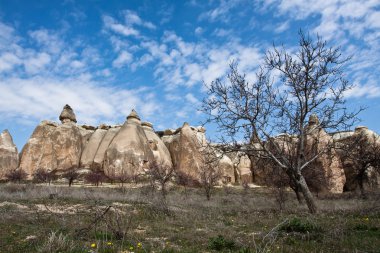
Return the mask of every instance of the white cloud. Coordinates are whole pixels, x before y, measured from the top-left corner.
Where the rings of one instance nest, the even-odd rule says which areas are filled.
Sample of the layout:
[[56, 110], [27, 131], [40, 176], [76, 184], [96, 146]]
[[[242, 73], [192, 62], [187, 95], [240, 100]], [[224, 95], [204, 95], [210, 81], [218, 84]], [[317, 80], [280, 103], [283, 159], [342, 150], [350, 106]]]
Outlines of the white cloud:
[[147, 21], [143, 21], [137, 14], [136, 12], [130, 10], [126, 10], [125, 12], [124, 10], [125, 19], [126, 23], [132, 25], [136, 24], [137, 25], [145, 27], [151, 29], [156, 29], [156, 26], [152, 23]]
[[202, 27], [197, 27], [194, 32], [196, 35], [201, 35], [203, 32], [204, 31]]
[[26, 72], [31, 74], [35, 74], [40, 71], [44, 70], [45, 66], [50, 63], [51, 59], [50, 55], [44, 52], [40, 53], [38, 53], [34, 55], [33, 55], [25, 60], [24, 59], [24, 64]]
[[0, 115], [7, 115], [7, 118], [18, 117], [37, 120], [46, 119], [56, 120], [64, 104], [70, 104], [75, 111], [77, 118], [80, 123], [96, 124], [102, 121], [116, 122], [117, 117], [128, 115], [131, 109], [134, 108], [140, 112], [142, 117], [147, 117], [155, 113], [159, 107], [153, 96], [147, 102], [138, 98], [143, 95], [143, 90], [128, 90], [102, 86], [85, 76], [80, 76], [76, 78], [59, 79], [57, 78], [47, 78], [39, 76], [26, 79], [18, 78], [9, 78], [5, 80], [0, 80]]
[[112, 65], [117, 68], [120, 68], [131, 62], [133, 58], [133, 55], [130, 53], [126, 51], [122, 51], [118, 56], [113, 62]]
[[0, 73], [3, 72], [11, 70], [18, 65], [20, 65], [22, 62], [20, 58], [14, 54], [12, 53], [6, 52], [1, 55], [0, 56]]
[[112, 17], [108, 16], [104, 16], [103, 19], [104, 24], [106, 28], [114, 32], [128, 37], [129, 36], [139, 36], [140, 34], [140, 32], [132, 27], [118, 23]]

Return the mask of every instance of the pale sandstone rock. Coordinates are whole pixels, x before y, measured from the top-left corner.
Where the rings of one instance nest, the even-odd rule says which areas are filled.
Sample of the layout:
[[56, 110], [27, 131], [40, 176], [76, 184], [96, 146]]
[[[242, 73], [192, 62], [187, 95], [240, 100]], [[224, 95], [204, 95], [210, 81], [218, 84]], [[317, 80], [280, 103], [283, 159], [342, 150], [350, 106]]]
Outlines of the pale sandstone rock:
[[229, 157], [225, 155], [222, 155], [221, 159], [218, 162], [218, 166], [220, 170], [222, 177], [222, 183], [234, 183], [236, 182], [235, 178], [234, 167], [233, 163]]
[[144, 169], [150, 162], [154, 161], [154, 156], [149, 146], [148, 140], [142, 127], [140, 119], [136, 112], [133, 109], [131, 113], [127, 118], [127, 120], [113, 139], [106, 152], [104, 167], [104, 173], [108, 176], [113, 177], [117, 177], [123, 174], [138, 174], [143, 173]]
[[0, 179], [9, 171], [17, 169], [18, 167], [19, 160], [17, 147], [16, 146], [13, 142], [12, 136], [10, 134], [8, 130], [4, 130], [0, 135]]
[[80, 159], [82, 151], [82, 136], [80, 131], [78, 127], [72, 122], [68, 122], [58, 126], [51, 135], [51, 140], [53, 144], [53, 148], [56, 162], [55, 170], [56, 170], [58, 174], [62, 173], [68, 170], [75, 169], [79, 168]]
[[184, 124], [175, 134], [169, 135], [164, 135], [162, 138], [163, 141], [168, 148], [171, 155], [173, 164], [177, 170], [177, 172], [182, 174], [192, 180], [196, 181], [200, 181], [200, 175], [199, 171], [202, 165], [202, 158], [201, 149], [206, 143], [204, 132], [199, 132], [195, 129], [190, 127], [188, 123], [184, 123]]
[[49, 121], [42, 121], [35, 129], [30, 138], [23, 148], [21, 152], [20, 163], [19, 167], [27, 173], [30, 178], [37, 169], [42, 169], [51, 171], [55, 169], [57, 164], [55, 156], [53, 149], [53, 145], [52, 141], [51, 136], [57, 127], [56, 123]]
[[309, 133], [306, 140], [306, 152], [311, 157], [325, 149], [328, 149], [309, 166], [303, 170], [303, 174], [307, 182], [309, 187], [312, 191], [336, 193], [342, 193], [346, 180], [342, 164], [338, 155], [335, 149], [326, 147], [332, 144], [333, 138], [320, 127], [319, 126], [318, 118], [314, 115], [311, 115], [307, 129]]
[[[363, 142], [368, 144], [368, 146], [372, 145], [380, 148], [380, 136], [373, 131], [363, 126], [356, 127], [354, 132], [350, 135], [341, 136], [341, 138], [337, 139], [338, 142], [353, 141], [360, 140], [360, 142], [363, 146]], [[343, 166], [346, 178], [345, 191], [352, 191], [356, 190], [359, 186], [357, 177], [359, 169], [355, 167], [356, 165], [353, 157], [346, 157], [342, 152], [346, 151], [338, 150], [341, 154], [341, 159]], [[363, 185], [364, 189], [372, 189], [380, 186], [380, 174], [373, 168], [371, 167], [366, 170], [366, 176]]]
[[101, 142], [96, 153], [94, 160], [92, 169], [95, 170], [103, 170], [103, 165], [105, 157], [106, 151], [112, 141], [120, 129], [122, 127], [120, 126], [116, 127], [113, 127], [108, 130]]
[[103, 129], [99, 128], [91, 135], [91, 136], [88, 142], [85, 146], [81, 155], [80, 163], [80, 167], [85, 168], [91, 168], [93, 164], [95, 156], [100, 145], [104, 137], [107, 132], [108, 131]]
[[144, 122], [143, 121], [142, 126], [147, 137], [149, 144], [157, 163], [160, 164], [170, 167], [172, 167], [173, 166], [170, 153], [167, 147], [154, 131], [153, 128], [152, 124], [148, 122]]

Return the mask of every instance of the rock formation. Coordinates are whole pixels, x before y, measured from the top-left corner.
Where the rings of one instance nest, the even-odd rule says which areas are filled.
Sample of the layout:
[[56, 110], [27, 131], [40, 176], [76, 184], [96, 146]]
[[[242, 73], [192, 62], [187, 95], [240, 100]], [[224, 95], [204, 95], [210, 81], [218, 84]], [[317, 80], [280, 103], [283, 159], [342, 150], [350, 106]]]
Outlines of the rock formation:
[[342, 193], [346, 180], [343, 168], [339, 157], [336, 151], [333, 147], [333, 137], [329, 135], [326, 131], [319, 126], [319, 120], [315, 115], [311, 115], [309, 121], [307, 128], [308, 134], [306, 140], [306, 153], [310, 158], [319, 153], [323, 152], [313, 163], [303, 170], [303, 174], [311, 190], [319, 192]]
[[147, 137], [149, 145], [153, 153], [155, 159], [158, 164], [162, 164], [162, 165], [171, 167], [173, 166], [170, 153], [168, 149], [164, 143], [158, 135], [154, 132], [152, 124], [148, 122], [144, 122], [143, 121], [142, 126]]
[[31, 137], [23, 149], [21, 155], [20, 168], [28, 173], [29, 177], [33, 175], [36, 170], [41, 169], [58, 173], [62, 173], [68, 170], [79, 167], [79, 163], [82, 150], [82, 134], [76, 123], [75, 115], [70, 106], [66, 105], [63, 110], [60, 116], [61, 124], [59, 125], [53, 122], [47, 121], [41, 122], [34, 131]]
[[[340, 135], [338, 139], [336, 136], [336, 141], [340, 147], [338, 150], [343, 166], [346, 178], [345, 191], [353, 191], [361, 187], [366, 190], [375, 188], [380, 186], [380, 177], [379, 170], [374, 168], [380, 166], [380, 153], [380, 136], [366, 127], [362, 126], [357, 126], [354, 131], [348, 134]], [[362, 182], [360, 182], [360, 177], [362, 177]], [[363, 172], [363, 175], [359, 174]]]
[[176, 131], [170, 131], [166, 130], [162, 139], [169, 151], [171, 155], [172, 161], [178, 173], [192, 181], [200, 181], [200, 175], [199, 171], [202, 165], [202, 159], [201, 148], [205, 143], [205, 139], [204, 130], [200, 128], [194, 128], [190, 127], [188, 123], [184, 123], [182, 127]]
[[90, 169], [93, 165], [94, 160], [98, 149], [103, 139], [107, 132], [107, 130], [102, 129], [98, 128], [91, 136], [89, 140], [85, 146], [81, 155], [80, 163], [80, 167]]
[[77, 122], [75, 113], [74, 112], [72, 108], [67, 104], [66, 104], [63, 109], [59, 117], [59, 120], [63, 123], [69, 122], [73, 122], [75, 123]]
[[132, 110], [131, 114], [127, 117], [127, 121], [123, 125], [114, 138], [107, 149], [104, 164], [104, 173], [111, 178], [115, 178], [129, 176], [134, 176], [143, 173], [144, 169], [150, 162], [154, 161], [154, 156], [150, 148], [148, 140], [142, 127], [140, 119], [136, 112]]
[[18, 155], [18, 151], [16, 146], [13, 142], [12, 136], [10, 134], [8, 130], [4, 130], [0, 135], [0, 179], [3, 178], [4, 174], [8, 172], [9, 171], [17, 169], [19, 160]]
[[92, 166], [92, 170], [98, 171], [102, 171], [106, 152], [108, 147], [120, 129], [120, 126], [116, 126], [109, 129], [103, 138], [96, 152]]
[[23, 148], [21, 154], [21, 158], [19, 167], [27, 173], [31, 177], [35, 171], [39, 169], [43, 169], [49, 171], [53, 171], [56, 167], [56, 163], [51, 136], [57, 127], [56, 123], [49, 121], [42, 121], [35, 129], [30, 138]]

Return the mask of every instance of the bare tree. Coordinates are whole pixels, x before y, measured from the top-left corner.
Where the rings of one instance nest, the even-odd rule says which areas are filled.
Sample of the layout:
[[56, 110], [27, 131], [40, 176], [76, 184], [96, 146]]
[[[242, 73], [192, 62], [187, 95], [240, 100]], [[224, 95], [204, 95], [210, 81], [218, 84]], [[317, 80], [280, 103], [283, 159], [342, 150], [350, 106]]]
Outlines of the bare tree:
[[27, 178], [27, 174], [24, 170], [20, 169], [13, 169], [15, 170], [11, 170], [5, 173], [5, 175], [4, 175], [7, 181], [13, 182], [17, 182], [19, 183]]
[[163, 198], [165, 198], [167, 193], [166, 188], [167, 183], [171, 180], [174, 175], [175, 171], [174, 167], [172, 166], [166, 165], [162, 162], [159, 162], [155, 161], [151, 163], [150, 163], [147, 169], [146, 173], [149, 177], [153, 186], [157, 183], [159, 184], [159, 187], [162, 194]]
[[204, 190], [207, 200], [210, 200], [211, 198], [213, 188], [218, 184], [222, 177], [222, 174], [219, 167], [219, 162], [223, 155], [219, 154], [217, 149], [211, 145], [206, 143], [200, 148], [201, 158], [199, 171], [200, 175], [200, 185]]
[[[311, 213], [317, 213], [317, 205], [302, 173], [309, 166], [331, 148], [332, 143], [328, 143], [325, 147], [315, 152], [309, 152], [307, 145], [309, 135], [324, 128], [329, 130], [346, 129], [353, 124], [360, 109], [356, 112], [348, 112], [345, 106], [344, 93], [352, 87], [344, 77], [344, 66], [348, 58], [342, 58], [339, 48], [328, 47], [326, 43], [319, 36], [315, 42], [300, 30], [299, 35], [299, 46], [297, 52], [290, 52], [276, 46], [265, 55], [265, 64], [257, 71], [255, 82], [248, 82], [245, 76], [239, 73], [236, 64], [231, 64], [228, 76], [228, 84], [219, 79], [212, 82], [208, 87], [208, 98], [204, 99], [202, 109], [209, 116], [207, 121], [216, 123], [225, 136], [220, 141], [230, 148], [236, 148], [236, 144], [244, 140], [251, 144], [251, 148], [245, 151], [251, 156], [270, 159], [287, 174], [297, 190], [301, 192]], [[308, 123], [308, 119], [315, 114], [320, 120], [311, 126]], [[290, 137], [280, 141], [272, 136], [283, 133]]]
[[37, 169], [33, 174], [33, 180], [38, 183], [48, 183], [50, 186], [51, 181], [53, 181], [57, 178], [53, 171], [49, 171], [45, 169], [39, 168], [41, 169]]
[[85, 175], [85, 181], [94, 185], [98, 187], [103, 181], [104, 179], [105, 178], [103, 173], [99, 171], [91, 171], [91, 172]]
[[78, 179], [79, 175], [76, 170], [75, 168], [72, 168], [70, 169], [61, 176], [69, 181], [68, 182], [69, 187], [71, 187], [75, 180]]

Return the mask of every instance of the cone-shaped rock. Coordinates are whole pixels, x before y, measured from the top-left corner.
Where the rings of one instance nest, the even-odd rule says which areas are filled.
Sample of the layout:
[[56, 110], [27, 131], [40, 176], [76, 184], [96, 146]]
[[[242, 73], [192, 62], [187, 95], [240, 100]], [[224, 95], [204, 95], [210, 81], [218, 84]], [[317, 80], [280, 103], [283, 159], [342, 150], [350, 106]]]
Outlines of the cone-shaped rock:
[[19, 159], [18, 158], [18, 153], [17, 148], [13, 141], [12, 137], [8, 131], [9, 130], [4, 130], [0, 135], [0, 177], [1, 179], [4, 175], [4, 174], [11, 170], [15, 170], [18, 166]]
[[83, 168], [91, 168], [93, 164], [94, 159], [101, 142], [107, 132], [107, 130], [105, 130], [98, 128], [91, 136], [88, 142], [85, 146], [82, 153], [80, 162], [80, 166]]
[[127, 120], [113, 139], [106, 152], [104, 164], [104, 173], [110, 177], [123, 177], [126, 175], [135, 175], [143, 172], [144, 168], [150, 162], [154, 161], [154, 156], [149, 146], [148, 140], [142, 127], [140, 119], [136, 112], [133, 109], [131, 113], [127, 118]]
[[154, 132], [152, 124], [147, 122], [142, 122], [142, 126], [148, 139], [149, 144], [155, 158], [158, 164], [163, 164], [163, 165], [171, 167], [172, 165], [171, 156], [169, 151], [165, 144], [163, 142], [155, 132]]
[[67, 104], [66, 104], [63, 109], [59, 117], [59, 119], [62, 123], [71, 122], [77, 122], [75, 114], [72, 108]]
[[109, 129], [103, 138], [97, 150], [92, 167], [93, 170], [103, 170], [103, 165], [105, 157], [106, 151], [112, 141], [120, 129], [120, 127], [113, 127]]

